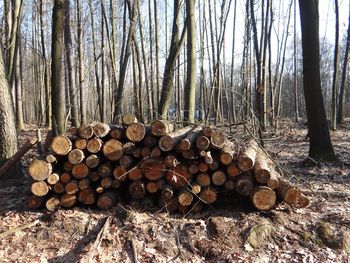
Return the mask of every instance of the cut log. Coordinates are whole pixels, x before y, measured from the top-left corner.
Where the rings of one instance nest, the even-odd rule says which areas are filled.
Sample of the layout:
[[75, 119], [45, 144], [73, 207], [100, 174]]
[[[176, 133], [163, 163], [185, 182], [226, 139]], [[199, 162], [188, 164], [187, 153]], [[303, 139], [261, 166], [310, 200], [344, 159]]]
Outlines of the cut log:
[[91, 153], [96, 153], [100, 151], [103, 145], [103, 143], [101, 139], [97, 137], [95, 137], [90, 139], [89, 139], [87, 143], [87, 147], [86, 145], [87, 150]]
[[209, 163], [209, 169], [212, 171], [214, 171], [218, 169], [220, 165], [220, 163], [217, 159], [213, 159], [213, 161], [210, 165]]
[[[147, 157], [151, 155], [152, 154], [152, 150], [148, 147], [146, 146], [142, 148], [141, 151], [141, 156], [143, 157]], [[160, 156], [159, 154], [158, 158]]]
[[212, 175], [211, 179], [213, 184], [217, 186], [223, 186], [225, 184], [226, 180], [226, 174], [225, 172], [221, 170], [216, 170], [218, 171], [215, 171]]
[[246, 146], [245, 148], [239, 157], [238, 162], [239, 169], [245, 172], [249, 171], [250, 170], [254, 167], [255, 160], [258, 149], [258, 145], [255, 140], [251, 140]]
[[279, 186], [279, 180], [280, 176], [273, 168], [271, 169], [270, 170], [270, 176], [267, 182], [267, 186], [271, 188], [272, 189], [277, 189]]
[[88, 188], [90, 186], [91, 182], [89, 178], [85, 178], [80, 180], [79, 180], [78, 184], [78, 188], [81, 190]]
[[76, 198], [77, 199], [75, 195], [69, 194], [63, 194], [60, 198], [60, 202], [63, 207], [69, 208], [74, 206], [76, 202]]
[[74, 149], [70, 151], [68, 155], [68, 160], [71, 162], [69, 163], [76, 164], [80, 163], [84, 160], [85, 156], [83, 151], [79, 149]]
[[222, 149], [224, 146], [226, 142], [227, 138], [225, 134], [221, 131], [214, 131], [211, 136], [210, 138], [211, 146], [214, 149]]
[[83, 204], [84, 205], [91, 205], [95, 203], [95, 195], [94, 190], [90, 188], [86, 188], [79, 191], [78, 198], [79, 202]]
[[47, 163], [51, 163], [53, 165], [57, 164], [57, 158], [52, 154], [48, 154], [45, 158], [45, 159]]
[[31, 188], [31, 192], [35, 195], [41, 197], [47, 195], [49, 191], [49, 188], [46, 182], [40, 181], [41, 182], [36, 182], [32, 183]]
[[216, 190], [210, 187], [206, 187], [208, 188], [203, 189], [199, 195], [200, 200], [207, 204], [211, 204], [215, 203], [217, 199], [217, 195]]
[[176, 167], [179, 163], [179, 162], [176, 157], [176, 156], [172, 154], [168, 154], [164, 159], [164, 162], [167, 167], [170, 168]]
[[187, 127], [184, 127], [161, 137], [159, 141], [159, 148], [164, 151], [171, 151], [174, 147], [176, 145], [183, 139], [185, 138], [188, 133], [192, 128], [189, 126], [185, 126]]
[[202, 134], [207, 137], [211, 137], [213, 132], [213, 128], [212, 127], [207, 125], [208, 126], [204, 126], [202, 129]]
[[66, 161], [65, 163], [64, 161], [63, 167], [64, 171], [69, 172], [72, 170], [74, 165], [68, 161]]
[[161, 199], [166, 200], [168, 200], [173, 197], [174, 193], [174, 190], [172, 186], [170, 185], [165, 185], [162, 190], [161, 193]]
[[126, 113], [122, 116], [122, 120], [123, 124], [127, 126], [137, 122], [137, 120], [136, 116], [132, 113]]
[[151, 151], [151, 156], [155, 158], [157, 158], [161, 156], [162, 154], [162, 152], [160, 148], [158, 147], [160, 146], [155, 146]]
[[86, 149], [87, 145], [87, 139], [81, 138], [77, 138], [74, 142], [74, 147], [77, 149], [83, 150]]
[[241, 174], [243, 175], [239, 175], [236, 179], [236, 191], [241, 195], [246, 196], [250, 196], [252, 193], [254, 189], [254, 183], [253, 176], [250, 174]]
[[94, 133], [97, 137], [102, 138], [106, 137], [110, 131], [111, 130], [109, 125], [105, 123], [97, 122], [93, 124], [93, 127]]
[[53, 173], [47, 178], [47, 182], [49, 185], [53, 185], [59, 182], [60, 178], [59, 174], [55, 173]]
[[203, 135], [201, 135], [197, 137], [196, 142], [196, 148], [199, 150], [204, 150], [208, 149], [210, 145], [210, 141], [209, 138]]
[[89, 169], [87, 165], [84, 163], [79, 163], [74, 165], [71, 172], [72, 176], [76, 179], [82, 179], [87, 177], [89, 173]]
[[132, 142], [139, 142], [144, 138], [146, 133], [146, 129], [144, 125], [140, 123], [133, 123], [129, 125], [126, 130], [126, 137]]
[[115, 179], [114, 180], [113, 178], [111, 187], [115, 189], [119, 188], [121, 185], [120, 181]]
[[124, 155], [120, 158], [119, 163], [122, 167], [123, 167], [127, 169], [132, 166], [132, 165], [134, 161], [132, 157], [128, 155]]
[[66, 184], [65, 187], [65, 192], [68, 194], [72, 194], [72, 195], [78, 192], [79, 191], [78, 182], [79, 181], [73, 180], [72, 180]]
[[107, 189], [111, 188], [112, 184], [112, 178], [110, 177], [104, 177], [106, 178], [102, 178], [101, 182], [100, 182], [102, 187], [105, 189]]
[[225, 186], [224, 184], [225, 189], [231, 191], [235, 189], [235, 183], [232, 179], [228, 179], [227, 181], [226, 179]]
[[146, 135], [143, 141], [143, 144], [147, 147], [152, 148], [156, 146], [158, 142], [158, 141], [154, 136], [150, 135], [147, 136]]
[[103, 193], [98, 197], [97, 204], [98, 208], [102, 210], [107, 210], [111, 208], [116, 203], [117, 199], [117, 194], [113, 191], [108, 191]]
[[193, 200], [193, 196], [191, 192], [184, 190], [182, 191], [178, 194], [178, 201], [181, 206], [190, 206], [192, 204]]
[[179, 147], [182, 152], [190, 150], [191, 146], [194, 145], [198, 136], [202, 130], [202, 127], [198, 126], [199, 127], [195, 127], [190, 131], [189, 131], [185, 138], [184, 138], [180, 141], [180, 145]]
[[99, 165], [98, 169], [98, 173], [101, 178], [103, 178], [110, 177], [112, 174], [112, 169], [110, 163], [104, 163], [100, 165]]
[[130, 195], [134, 198], [140, 199], [145, 197], [146, 193], [146, 187], [144, 182], [142, 181], [135, 181], [131, 183], [128, 190], [129, 190]]
[[171, 185], [176, 189], [181, 189], [188, 186], [190, 179], [190, 174], [187, 167], [183, 165], [179, 165], [173, 168], [170, 168], [166, 174], [166, 178], [167, 182]]
[[61, 206], [60, 202], [60, 198], [56, 196], [49, 198], [46, 202], [46, 207], [48, 211], [52, 212], [57, 211], [60, 207]]
[[156, 181], [162, 178], [167, 168], [162, 159], [147, 159], [143, 161], [142, 162], [140, 166], [142, 170], [143, 174], [145, 178], [151, 181]]
[[160, 137], [165, 135], [173, 131], [174, 126], [173, 125], [173, 124], [167, 121], [163, 120], [156, 120], [151, 123], [151, 133], [155, 136]]
[[78, 130], [78, 135], [82, 138], [87, 139], [91, 138], [94, 134], [94, 129], [92, 125], [90, 124], [84, 124], [80, 126]]
[[42, 181], [48, 178], [49, 176], [52, 172], [52, 165], [43, 160], [35, 160], [29, 164], [28, 171], [29, 175], [36, 181]]
[[265, 155], [262, 151], [262, 150], [257, 151], [253, 169], [254, 171], [254, 175], [257, 182], [266, 185], [270, 177], [270, 172], [269, 163], [266, 156]]
[[97, 186], [95, 192], [96, 190], [96, 193], [100, 194], [104, 192], [105, 189], [101, 186]]
[[122, 143], [114, 139], [109, 139], [111, 140], [106, 141], [103, 146], [103, 153], [106, 158], [111, 161], [115, 161], [119, 160], [123, 153], [123, 148]]
[[138, 167], [134, 167], [128, 171], [128, 177], [131, 181], [135, 181], [139, 180], [143, 178], [142, 170]]
[[99, 166], [100, 162], [100, 157], [94, 154], [93, 154], [89, 156], [88, 156], [85, 161], [86, 165], [90, 168], [95, 168]]
[[152, 193], [152, 194], [157, 192], [159, 189], [157, 183], [158, 182], [150, 181], [152, 182], [148, 182], [146, 185], [146, 188], [147, 192]]
[[126, 142], [123, 146], [123, 153], [128, 155], [132, 155], [135, 150], [138, 147], [134, 144], [136, 143], [130, 142]]
[[72, 127], [69, 127], [66, 133], [68, 133], [66, 134], [72, 136], [77, 135], [78, 132], [78, 128], [74, 126], [70, 126]]
[[34, 195], [30, 195], [27, 200], [27, 204], [28, 208], [33, 209], [37, 209], [43, 206], [44, 203], [46, 199], [43, 197], [39, 197]]
[[298, 189], [289, 182], [287, 180], [280, 178], [279, 181], [279, 185], [277, 189], [276, 190], [277, 194], [287, 203], [291, 205], [301, 207], [305, 207], [309, 205], [309, 199]]
[[100, 178], [99, 174], [97, 173], [99, 172], [94, 171], [89, 174], [89, 179], [93, 182], [97, 182]]
[[61, 136], [56, 136], [54, 137], [51, 145], [51, 149], [55, 154], [60, 155], [67, 155], [72, 149], [72, 143], [70, 139], [66, 136], [60, 135]]
[[191, 184], [191, 192], [196, 195], [200, 193], [201, 191], [201, 186], [197, 183], [195, 182]]
[[65, 184], [67, 183], [72, 179], [70, 174], [68, 173], [62, 173], [60, 177], [60, 181]]
[[198, 168], [199, 172], [204, 173], [208, 171], [209, 169], [208, 163], [207, 165], [204, 161], [202, 162], [200, 162], [198, 166]]
[[19, 159], [31, 148], [37, 143], [37, 139], [30, 139], [32, 140], [27, 140], [25, 143], [13, 156], [6, 160], [6, 161], [0, 168], [0, 177], [7, 172], [10, 168], [14, 166]]
[[128, 172], [127, 172], [126, 168], [123, 167], [119, 165], [117, 165], [113, 170], [113, 176], [116, 180], [120, 181], [124, 181], [126, 180], [128, 176]]
[[53, 191], [57, 194], [63, 194], [65, 191], [65, 184], [61, 182], [57, 182], [56, 184], [52, 186]]
[[189, 167], [189, 170], [190, 174], [194, 174], [198, 173], [199, 169], [198, 167], [198, 163], [194, 162], [196, 163], [191, 163]]
[[169, 199], [166, 200], [161, 198], [158, 201], [158, 206], [162, 209], [163, 209], [168, 212], [174, 212], [178, 210], [179, 206], [178, 199], [174, 196]]
[[237, 159], [237, 153], [235, 144], [233, 142], [229, 142], [224, 145], [224, 146], [221, 150], [220, 155], [220, 159], [221, 163], [225, 165], [229, 165], [234, 159]]
[[200, 150], [200, 156], [201, 156], [204, 158], [205, 164], [206, 162], [209, 166], [212, 162], [213, 164], [213, 158], [210, 151], [206, 151], [202, 150], [201, 152]]
[[122, 139], [125, 133], [125, 129], [123, 127], [115, 125], [110, 125], [111, 129], [109, 133], [109, 136], [113, 139], [118, 140]]
[[[140, 148], [137, 148], [133, 151], [132, 156], [136, 158], [145, 157], [141, 155], [143, 154], [142, 153]], [[148, 156], [151, 154], [147, 155]]]
[[183, 158], [184, 158], [188, 160], [194, 159], [196, 157], [195, 153], [193, 149], [188, 150], [183, 152], [182, 153]]
[[229, 165], [228, 165], [226, 169], [226, 173], [231, 177], [235, 177], [238, 176], [241, 172], [237, 165], [233, 163]]
[[197, 175], [196, 180], [198, 184], [202, 187], [209, 186], [211, 182], [211, 179], [209, 174], [205, 173], [201, 173]]
[[266, 186], [259, 186], [255, 188], [250, 197], [251, 201], [255, 208], [256, 208], [263, 211], [269, 210], [275, 205], [276, 201], [276, 195], [274, 191], [270, 188]]

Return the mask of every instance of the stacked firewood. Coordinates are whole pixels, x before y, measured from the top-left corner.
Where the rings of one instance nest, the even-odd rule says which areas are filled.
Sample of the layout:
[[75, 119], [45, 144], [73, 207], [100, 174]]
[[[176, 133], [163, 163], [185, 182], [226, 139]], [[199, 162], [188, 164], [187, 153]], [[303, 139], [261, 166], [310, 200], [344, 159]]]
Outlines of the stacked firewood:
[[248, 141], [243, 147], [228, 140], [224, 132], [209, 126], [187, 126], [173, 130], [173, 124], [163, 120], [155, 120], [148, 126], [138, 122], [133, 114], [124, 114], [122, 125], [95, 123], [70, 128], [66, 135], [54, 137], [48, 154], [33, 161], [28, 168], [28, 172], [33, 180], [29, 202], [30, 208], [37, 208], [44, 204], [49, 211], [54, 211], [62, 207], [70, 208], [78, 204], [96, 206], [103, 210], [111, 208], [115, 203], [121, 200], [136, 208], [151, 207], [159, 207], [171, 211], [194, 212], [199, 211], [205, 206], [220, 202], [221, 193], [232, 192], [250, 198], [252, 204], [259, 210], [269, 210], [276, 204], [276, 195], [288, 203], [303, 206], [308, 205], [308, 199], [296, 188], [278, 174], [262, 150], [254, 140]]

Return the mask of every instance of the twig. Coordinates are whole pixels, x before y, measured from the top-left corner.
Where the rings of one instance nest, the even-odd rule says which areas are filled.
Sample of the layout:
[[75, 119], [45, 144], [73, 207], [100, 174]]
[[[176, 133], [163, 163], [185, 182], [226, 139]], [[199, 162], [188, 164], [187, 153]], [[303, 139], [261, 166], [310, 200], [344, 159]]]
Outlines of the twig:
[[0, 239], [7, 237], [7, 236], [17, 232], [23, 230], [27, 228], [30, 228], [40, 223], [40, 221], [41, 220], [37, 219], [36, 220], [30, 223], [25, 224], [21, 226], [10, 229], [0, 234]]
[[139, 262], [138, 260], [138, 256], [135, 244], [133, 239], [132, 238], [129, 240], [132, 251], [133, 257], [133, 261], [134, 263], [138, 263]]

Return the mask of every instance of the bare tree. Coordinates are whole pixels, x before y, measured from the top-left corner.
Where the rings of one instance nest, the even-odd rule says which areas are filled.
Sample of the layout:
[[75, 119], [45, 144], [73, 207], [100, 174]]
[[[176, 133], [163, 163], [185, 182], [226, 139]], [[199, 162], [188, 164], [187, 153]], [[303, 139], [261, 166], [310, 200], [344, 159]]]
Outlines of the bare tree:
[[55, 0], [54, 3], [52, 15], [52, 54], [51, 75], [52, 97], [52, 101], [53, 111], [52, 115], [53, 119], [54, 130], [55, 134], [65, 134], [65, 90], [62, 84], [62, 57], [63, 39], [64, 17], [64, 0]]

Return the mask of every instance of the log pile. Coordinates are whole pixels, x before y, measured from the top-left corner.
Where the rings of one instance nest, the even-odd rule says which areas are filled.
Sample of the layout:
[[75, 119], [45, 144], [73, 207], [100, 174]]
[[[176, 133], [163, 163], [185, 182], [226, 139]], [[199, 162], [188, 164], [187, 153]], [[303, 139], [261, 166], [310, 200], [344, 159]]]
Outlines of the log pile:
[[33, 180], [31, 187], [31, 195], [28, 202], [29, 207], [34, 208], [45, 206], [51, 212], [63, 207], [68, 208], [77, 205], [95, 206], [103, 210], [111, 208], [116, 202], [123, 201], [135, 208], [146, 208], [157, 207], [164, 208], [168, 211], [197, 212], [206, 206], [219, 202], [222, 194], [235, 193], [250, 201], [258, 210], [270, 210], [276, 203], [277, 196], [290, 204], [305, 207], [309, 201], [301, 192], [278, 174], [269, 160], [254, 140], [247, 142], [244, 147], [229, 141], [224, 132], [209, 126], [188, 126], [176, 129], [171, 123], [161, 120], [154, 121], [148, 126], [138, 122], [133, 114], [125, 114], [122, 125], [98, 123], [86, 124], [78, 128], [72, 127], [63, 135], [54, 137], [49, 152], [29, 165], [28, 172]]

